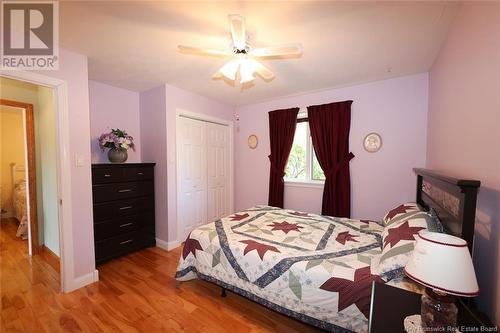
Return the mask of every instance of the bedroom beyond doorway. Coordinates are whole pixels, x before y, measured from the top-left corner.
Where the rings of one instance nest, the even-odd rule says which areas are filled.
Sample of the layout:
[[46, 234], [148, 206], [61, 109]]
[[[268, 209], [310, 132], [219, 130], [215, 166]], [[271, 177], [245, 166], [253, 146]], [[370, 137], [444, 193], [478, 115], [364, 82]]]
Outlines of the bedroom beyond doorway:
[[[58, 198], [56, 122], [53, 92], [51, 88], [1, 77], [0, 82], [1, 88], [0, 97], [2, 117], [0, 151], [2, 220], [0, 226], [4, 231], [14, 230], [12, 223], [17, 225], [14, 239], [26, 243], [21, 248], [29, 255], [40, 255], [54, 270], [57, 275], [60, 271], [60, 262]], [[3, 244], [2, 251], [10, 251], [7, 244]], [[2, 252], [2, 257], [7, 254]]]

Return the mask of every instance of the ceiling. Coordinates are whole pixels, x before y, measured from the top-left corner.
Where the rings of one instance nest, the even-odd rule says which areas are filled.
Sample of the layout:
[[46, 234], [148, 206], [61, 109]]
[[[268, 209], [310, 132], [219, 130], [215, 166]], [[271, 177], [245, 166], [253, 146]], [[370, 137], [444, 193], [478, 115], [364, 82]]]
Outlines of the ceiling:
[[[321, 1], [289, 2], [162, 2], [62, 1], [60, 5], [60, 43], [62, 47], [88, 56], [90, 79], [131, 90], [142, 91], [167, 83], [233, 105], [240, 105], [258, 102], [274, 98], [428, 71], [438, 53], [459, 5], [452, 2], [325, 2]], [[298, 42], [303, 44], [303, 57], [292, 59], [266, 60], [262, 63], [273, 71], [276, 77], [270, 83], [257, 78], [252, 86], [243, 88], [238, 84], [233, 86], [224, 80], [213, 80], [212, 75], [228, 60], [224, 58], [181, 54], [176, 50], [178, 45], [224, 48], [230, 45], [227, 15], [233, 13], [241, 14], [246, 17], [247, 31], [252, 47]]]

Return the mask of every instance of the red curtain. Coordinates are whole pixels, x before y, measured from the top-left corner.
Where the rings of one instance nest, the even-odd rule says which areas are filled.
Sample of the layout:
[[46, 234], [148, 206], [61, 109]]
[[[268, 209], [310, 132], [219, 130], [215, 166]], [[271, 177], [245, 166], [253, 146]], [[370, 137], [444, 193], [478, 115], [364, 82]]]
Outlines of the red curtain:
[[354, 156], [349, 150], [349, 138], [351, 107], [352, 101], [346, 101], [308, 107], [308, 117], [312, 142], [319, 163], [324, 172], [326, 178], [325, 180], [322, 205], [322, 214], [325, 215], [341, 217], [350, 217], [350, 177], [349, 162]]
[[284, 182], [283, 178], [285, 173], [285, 169], [292, 146], [296, 127], [297, 115], [300, 108], [292, 108], [290, 109], [278, 110], [269, 112], [269, 122], [270, 142], [271, 154], [269, 155], [270, 163], [269, 197], [268, 201], [268, 205], [283, 208], [284, 194]]

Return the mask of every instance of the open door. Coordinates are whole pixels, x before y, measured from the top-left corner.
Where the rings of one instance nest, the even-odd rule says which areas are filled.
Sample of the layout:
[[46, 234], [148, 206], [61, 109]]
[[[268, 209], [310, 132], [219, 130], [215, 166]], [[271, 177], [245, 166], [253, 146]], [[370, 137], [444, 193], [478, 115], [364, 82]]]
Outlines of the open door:
[[40, 250], [37, 217], [37, 207], [36, 178], [35, 141], [33, 108], [32, 104], [25, 103], [4, 99], [0, 99], [0, 105], [25, 109], [26, 142], [27, 154], [27, 171], [28, 193], [29, 216], [30, 230], [31, 254], [39, 254]]

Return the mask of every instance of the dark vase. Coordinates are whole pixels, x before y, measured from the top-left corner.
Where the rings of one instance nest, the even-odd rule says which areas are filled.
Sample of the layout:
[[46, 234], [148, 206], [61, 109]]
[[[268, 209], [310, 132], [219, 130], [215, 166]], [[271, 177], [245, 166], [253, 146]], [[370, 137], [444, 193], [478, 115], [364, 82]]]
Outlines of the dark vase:
[[127, 160], [128, 156], [127, 150], [123, 148], [117, 148], [119, 149], [113, 148], [108, 151], [108, 158], [111, 163], [123, 163]]

